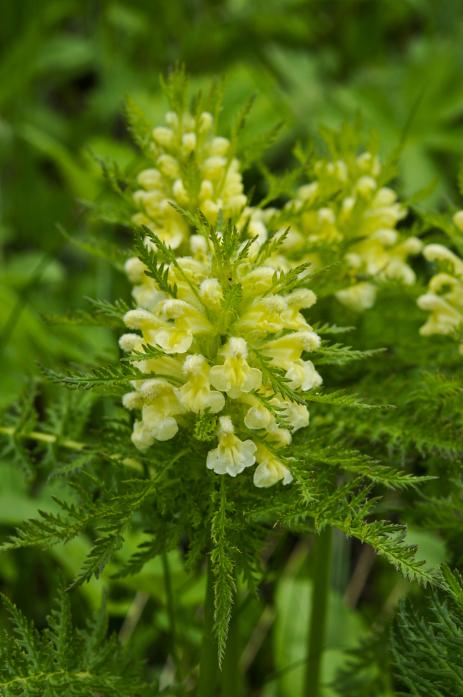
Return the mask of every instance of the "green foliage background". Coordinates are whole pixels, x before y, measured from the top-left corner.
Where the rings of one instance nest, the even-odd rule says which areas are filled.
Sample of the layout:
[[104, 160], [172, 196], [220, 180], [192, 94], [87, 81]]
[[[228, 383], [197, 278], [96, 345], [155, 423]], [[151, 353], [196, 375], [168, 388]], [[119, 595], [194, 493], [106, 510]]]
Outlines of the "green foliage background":
[[[457, 174], [463, 151], [463, 9], [460, 0], [407, 0], [403, 2], [280, 0], [188, 0], [184, 2], [46, 0], [42, 2], [2, 0], [0, 30], [0, 408], [8, 407], [25, 391], [31, 429], [35, 412], [53, 426], [66, 427], [66, 436], [78, 439], [82, 430], [118, 413], [110, 400], [95, 406], [90, 398], [75, 411], [72, 397], [48, 382], [37, 399], [30, 381], [40, 376], [38, 364], [87, 363], [116, 354], [116, 332], [103, 328], [59, 325], [43, 318], [82, 308], [85, 295], [105, 299], [130, 298], [126, 278], [105, 261], [86, 254], [89, 232], [105, 242], [109, 231], [88, 217], [90, 203], [101, 198], [104, 187], [97, 157], [116, 159], [129, 169], [136, 156], [125, 125], [124, 100], [129, 97], [142, 106], [152, 123], [160, 122], [166, 106], [159, 87], [159, 75], [180, 61], [186, 64], [194, 88], [221, 74], [227, 77], [222, 122], [226, 128], [249, 95], [258, 94], [249, 124], [249, 137], [266, 131], [281, 119], [285, 125], [280, 139], [267, 155], [267, 164], [281, 173], [291, 165], [290, 149], [299, 139], [315, 138], [320, 124], [334, 126], [357, 116], [379, 133], [382, 151], [389, 152], [407, 135], [400, 163], [400, 190], [406, 198], [435, 182], [422, 206], [458, 205]], [[398, 621], [402, 623], [390, 652], [383, 641], [400, 598], [411, 588], [383, 562], [373, 564], [366, 547], [348, 546], [340, 536], [335, 538], [334, 590], [330, 597], [331, 623], [328, 633], [326, 680], [337, 679], [326, 695], [372, 695], [414, 694], [408, 678], [395, 679], [392, 664], [417, 633], [403, 608]], [[401, 433], [413, 433], [409, 442], [397, 435], [397, 419], [369, 412], [357, 433], [358, 443], [368, 431], [390, 455], [407, 463], [411, 451], [432, 452], [416, 474], [445, 472], [444, 480], [415, 511], [404, 511], [411, 524], [410, 541], [418, 544], [420, 554], [434, 569], [443, 561], [462, 567], [456, 520], [461, 513], [461, 476], [456, 463], [443, 470], [441, 463], [454, 457], [457, 432], [443, 433], [438, 445], [428, 435], [444, 409], [461, 418], [461, 368], [454, 367], [453, 384], [424, 378], [401, 412]], [[242, 613], [241, 666], [249, 668], [248, 693], [270, 697], [294, 695], [298, 689], [308, 615], [309, 581], [305, 537], [276, 534], [270, 542], [268, 577], [259, 596], [248, 601]], [[76, 623], [99, 605], [103, 588], [111, 587], [108, 603], [110, 627], [123, 638], [132, 634], [131, 618], [142, 608], [143, 614], [133, 635], [134, 651], [165, 686], [170, 679], [166, 642], [169, 610], [163, 580], [163, 560], [157, 557], [137, 575], [109, 582], [111, 567], [72, 594]], [[69, 583], [77, 575], [91, 542], [83, 535], [49, 552], [22, 550], [1, 555], [0, 586], [39, 627], [43, 627], [61, 576]], [[26, 445], [27, 452], [5, 450], [0, 471], [0, 524], [3, 537], [41, 508], [54, 512], [53, 495], [63, 493], [60, 477], [47, 481], [47, 460], [57, 454]], [[185, 646], [198, 646], [201, 626], [194, 610], [203, 599], [205, 578], [186, 575], [178, 552], [169, 553], [173, 589], [178, 602], [178, 631]], [[344, 656], [371, 632], [367, 667], [352, 663], [362, 679], [354, 685]], [[416, 602], [438, 622], [458, 601], [437, 599], [429, 612], [430, 596], [417, 595]], [[360, 348], [377, 347], [384, 328], [365, 316]], [[407, 372], [429, 362], [429, 356], [415, 355], [417, 366], [409, 366], [403, 336], [395, 358]], [[408, 312], [394, 293], [384, 299], [383, 318]], [[420, 695], [463, 694], [461, 679], [453, 692], [432, 692], [425, 682]], [[354, 431], [346, 416], [336, 422], [337, 435]], [[263, 186], [257, 170], [247, 173], [248, 186]], [[402, 392], [396, 380], [390, 394], [374, 396], [386, 402]], [[382, 364], [373, 369], [364, 391], [374, 394], [375, 370], [384, 369]], [[348, 379], [353, 385], [362, 380], [363, 362]], [[128, 232], [117, 229], [117, 243], [129, 246]], [[462, 634], [460, 605], [455, 620], [460, 643]], [[428, 659], [425, 648], [414, 656], [416, 665]], [[407, 498], [388, 502], [403, 512]], [[414, 663], [398, 662], [398, 669], [405, 675]], [[139, 541], [133, 536], [124, 555], [134, 551]], [[364, 582], [353, 581], [355, 571], [368, 573]], [[449, 394], [444, 408], [437, 397]]]

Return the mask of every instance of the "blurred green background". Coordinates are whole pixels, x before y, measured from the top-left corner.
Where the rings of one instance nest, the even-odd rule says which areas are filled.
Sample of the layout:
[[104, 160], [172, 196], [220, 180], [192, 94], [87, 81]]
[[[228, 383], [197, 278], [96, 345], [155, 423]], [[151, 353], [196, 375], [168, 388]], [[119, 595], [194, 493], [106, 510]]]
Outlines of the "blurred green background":
[[[85, 202], [95, 198], [102, 184], [92, 152], [128, 163], [134, 154], [124, 123], [124, 99], [130, 95], [156, 122], [165, 107], [159, 88], [159, 75], [177, 62], [184, 62], [196, 85], [218, 75], [227, 77], [224, 126], [251, 93], [258, 95], [250, 128], [263, 131], [278, 120], [286, 122], [282, 146], [315, 133], [320, 124], [336, 124], [357, 114], [380, 134], [383, 151], [396, 146], [406, 128], [407, 140], [401, 163], [403, 192], [409, 195], [435, 179], [436, 187], [431, 200], [455, 199], [455, 176], [463, 148], [463, 13], [461, 0], [405, 0], [398, 2], [363, 0], [314, 1], [308, 0], [186, 0], [181, 2], [48, 0], [42, 2], [2, 0], [0, 30], [0, 147], [1, 175], [0, 210], [0, 345], [1, 355], [0, 403], [4, 404], [16, 395], [26, 373], [34, 372], [36, 360], [51, 363], [59, 356], [76, 360], [94, 350], [110, 350], [111, 342], [103, 333], [50, 327], [42, 322], [41, 315], [81, 306], [83, 296], [112, 297], [127, 293], [123, 279], [68, 244], [58, 226], [77, 238], [85, 225]], [[272, 166], [283, 169], [289, 164], [287, 146], [274, 151]]]
[[[128, 96], [141, 105], [155, 125], [160, 122], [166, 105], [159, 86], [159, 75], [178, 63], [184, 63], [195, 88], [218, 76], [226, 76], [223, 130], [250, 95], [257, 94], [249, 129], [262, 133], [281, 119], [285, 124], [280, 145], [269, 151], [269, 162], [277, 172], [291, 165], [291, 144], [315, 136], [319, 126], [336, 124], [357, 116], [380, 134], [381, 149], [387, 153], [407, 135], [401, 159], [400, 190], [405, 197], [435, 181], [429, 205], [457, 204], [456, 175], [463, 153], [463, 10], [462, 0], [331, 0], [189, 0], [165, 2], [142, 0], [41, 0], [0, 0], [0, 408], [15, 400], [30, 376], [39, 373], [38, 362], [52, 367], [61, 361], [92, 362], [96, 356], [116, 352], [116, 337], [108, 330], [48, 324], [43, 316], [85, 307], [85, 295], [110, 300], [129, 296], [128, 282], [104, 260], [93, 257], [68, 240], [79, 241], [88, 229], [101, 236], [112, 230], [88, 221], [87, 210], [105, 186], [94, 153], [129, 165], [137, 156], [124, 123], [124, 101]], [[280, 669], [301, 659], [296, 627], [306, 625], [309, 607], [300, 607], [299, 556], [307, 554], [302, 542], [291, 559], [293, 575], [284, 576], [276, 600], [279, 616], [274, 633]], [[41, 618], [49, 602], [42, 590], [51, 586], [49, 557], [33, 551], [3, 563], [0, 580], [13, 588], [25, 612]], [[34, 514], [40, 492], [29, 490], [13, 466], [3, 468], [0, 495], [1, 524], [13, 525]], [[345, 613], [345, 637], [333, 629], [333, 672], [340, 646], [352, 644], [361, 632], [360, 618], [333, 598], [334, 614]], [[177, 555], [171, 560], [186, 616], [202, 598], [201, 581], [188, 584]], [[139, 600], [148, 589], [162, 605], [161, 563], [157, 559], [129, 589]], [[87, 542], [80, 540], [54, 554], [56, 576], [62, 566], [71, 577], [79, 566]], [[430, 535], [423, 543], [425, 556], [435, 564], [442, 560], [442, 546]], [[262, 604], [249, 615], [249, 632], [262, 611], [260, 622], [274, 621]], [[83, 591], [92, 604], [98, 602], [100, 587], [96, 580]], [[20, 592], [21, 578], [30, 573], [35, 587], [28, 595]], [[294, 671], [286, 676], [285, 694], [294, 694]], [[156, 613], [160, 635], [165, 629], [166, 615]], [[250, 665], [257, 649], [251, 645], [245, 658]], [[116, 229], [119, 241], [129, 243], [128, 234]], [[401, 594], [404, 582], [398, 580], [391, 592]], [[284, 619], [290, 613], [296, 620], [289, 628]], [[127, 598], [121, 601], [121, 617], [127, 612]], [[50, 505], [51, 488], [46, 490], [46, 505]], [[112, 614], [118, 614], [117, 601], [113, 599]]]
[[[75, 244], [88, 232], [105, 236], [105, 226], [90, 221], [86, 210], [105, 188], [95, 154], [129, 165], [137, 156], [124, 123], [124, 101], [128, 96], [143, 108], [155, 126], [167, 107], [158, 82], [160, 75], [177, 63], [184, 62], [194, 88], [225, 75], [224, 130], [250, 95], [257, 94], [249, 129], [262, 133], [281, 119], [285, 124], [280, 143], [268, 153], [269, 165], [282, 172], [291, 165], [291, 144], [317, 136], [317, 128], [360, 116], [366, 127], [378, 131], [383, 152], [391, 151], [407, 135], [400, 165], [399, 189], [405, 198], [434, 181], [434, 189], [426, 205], [458, 204], [455, 180], [463, 155], [463, 8], [462, 0], [184, 0], [180, 1], [116, 0], [0, 0], [0, 408], [16, 400], [30, 376], [39, 374], [39, 362], [54, 367], [61, 361], [92, 362], [96, 356], [116, 352], [116, 336], [104, 328], [49, 324], [43, 317], [85, 307], [85, 296], [114, 300], [130, 294], [124, 275]], [[275, 669], [282, 670], [281, 694], [294, 695], [301, 670], [283, 672], [302, 659], [299, 635], [306, 626], [309, 614], [304, 541], [298, 543], [278, 586], [276, 611], [264, 602], [255, 600], [246, 618], [246, 633], [262, 627], [262, 638], [246, 646], [242, 663], [249, 668], [274, 619]], [[35, 551], [3, 558], [0, 579], [29, 615], [42, 619], [62, 570], [71, 578], [77, 572], [89, 542], [81, 538], [47, 556]], [[162, 641], [167, 625], [159, 558], [134, 580], [125, 580], [115, 586], [110, 609], [113, 616], [124, 617], [133, 602], [143, 605], [152, 594], [152, 616], [138, 639], [140, 654], [151, 645], [153, 626]], [[7, 528], [35, 514], [37, 507], [50, 506], [53, 488], [27, 484], [7, 454], [0, 487], [0, 523]], [[340, 648], [354, 644], [364, 629], [363, 619], [335, 595], [329, 600], [339, 624], [329, 631], [327, 672], [332, 676], [339, 662]], [[171, 563], [184, 614], [179, 620], [181, 630], [197, 642], [199, 633], [190, 620], [203, 594], [202, 580], [187, 579], [178, 554], [172, 554]], [[410, 538], [421, 543], [423, 555], [435, 566], [445, 557], [440, 540], [414, 529]], [[404, 591], [405, 582], [397, 578], [386, 590], [385, 615]], [[98, 604], [102, 582], [94, 581], [83, 588], [86, 603]], [[377, 600], [367, 596], [368, 620], [374, 621], [381, 609]], [[59, 406], [62, 392], [49, 385], [47, 396]], [[116, 230], [121, 243], [130, 244], [129, 232]], [[33, 580], [26, 594], [21, 581], [25, 576]], [[271, 683], [265, 695], [275, 696]]]

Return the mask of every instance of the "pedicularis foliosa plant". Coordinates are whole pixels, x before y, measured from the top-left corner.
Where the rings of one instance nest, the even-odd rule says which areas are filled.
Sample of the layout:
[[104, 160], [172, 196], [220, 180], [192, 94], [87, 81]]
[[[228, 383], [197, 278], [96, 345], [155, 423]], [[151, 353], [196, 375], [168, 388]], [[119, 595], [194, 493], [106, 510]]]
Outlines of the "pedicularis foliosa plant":
[[[112, 162], [101, 164], [112, 191], [93, 214], [127, 229], [126, 244], [94, 244], [96, 253], [123, 268], [132, 287], [132, 302], [100, 300], [66, 320], [117, 327], [120, 351], [119, 359], [71, 372], [45, 371], [50, 379], [76, 391], [49, 409], [47, 421], [38, 424], [32, 388], [21, 405], [8, 413], [2, 429], [6, 451], [30, 472], [30, 456], [40, 454], [54, 477], [66, 477], [71, 492], [56, 501], [58, 507], [24, 523], [3, 546], [4, 551], [33, 545], [47, 548], [87, 532], [94, 541], [74, 584], [86, 582], [117, 558], [128, 535], [137, 532], [141, 541], [132, 555], [116, 563], [117, 577], [134, 574], [161, 555], [168, 583], [167, 553], [179, 548], [191, 577], [207, 567], [201, 649], [196, 656], [182, 656], [174, 634], [174, 599], [170, 597], [172, 655], [175, 665], [174, 694], [216, 695], [221, 670], [238, 671], [234, 652], [227, 648], [228, 627], [238, 619], [237, 602], [248, 592], [256, 592], [267, 571], [261, 554], [274, 530], [316, 535], [313, 551], [315, 616], [310, 626], [305, 694], [319, 695], [332, 527], [370, 546], [406, 578], [424, 585], [439, 581], [406, 541], [400, 514], [414, 500], [433, 512], [436, 529], [443, 499], [450, 505], [446, 485], [435, 484], [444, 457], [450, 478], [458, 479], [452, 457], [461, 450], [461, 354], [463, 307], [463, 211], [437, 215], [421, 212], [417, 203], [401, 201], [391, 184], [397, 172], [397, 155], [382, 163], [374, 138], [362, 139], [358, 124], [323, 133], [323, 149], [296, 147], [297, 167], [280, 177], [260, 163], [265, 144], [275, 139], [278, 129], [251, 142], [246, 135], [247, 105], [226, 138], [220, 128], [221, 91], [217, 86], [189, 101], [186, 78], [180, 70], [163, 83], [169, 104], [164, 123], [153, 128], [135, 105], [128, 104], [128, 125], [141, 154], [128, 176]], [[39, 633], [8, 600], [12, 631], [2, 639], [1, 695], [61, 695], [123, 695], [156, 694], [155, 682], [145, 683], [123, 648], [106, 639], [103, 614], [84, 631], [72, 629], [67, 593], [62, 592], [47, 629]], [[97, 392], [116, 395], [120, 409], [98, 429], [91, 422]], [[261, 200], [244, 187], [244, 167], [260, 173], [267, 191]], [[350, 330], [353, 346], [340, 341]]]

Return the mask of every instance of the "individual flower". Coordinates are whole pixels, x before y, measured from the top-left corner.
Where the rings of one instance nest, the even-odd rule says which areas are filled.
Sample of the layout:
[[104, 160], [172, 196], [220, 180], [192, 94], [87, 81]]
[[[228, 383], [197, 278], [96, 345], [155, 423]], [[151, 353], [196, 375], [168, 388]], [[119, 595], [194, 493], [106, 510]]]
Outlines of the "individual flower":
[[270, 486], [276, 481], [282, 480], [283, 484], [289, 484], [292, 480], [292, 476], [289, 470], [277, 456], [263, 445], [259, 445], [258, 454], [259, 462], [254, 475], [254, 482], [256, 486], [262, 488]]
[[141, 420], [135, 422], [132, 437], [133, 442], [140, 450], [144, 450], [152, 445], [155, 440], [160, 441], [169, 440], [175, 436], [178, 430], [178, 425], [175, 417], [183, 412], [184, 408], [176, 393], [175, 389], [167, 381], [154, 379], [143, 381], [135, 393], [129, 393], [124, 396], [123, 403], [127, 408], [141, 408]]
[[234, 432], [234, 427], [230, 416], [223, 416], [219, 418], [218, 439], [218, 447], [209, 451], [207, 457], [206, 463], [208, 468], [214, 471], [218, 474], [228, 474], [233, 477], [240, 473], [247, 467], [254, 465], [256, 458], [255, 456], [257, 448], [256, 444], [250, 439], [243, 441], [238, 438]]
[[[440, 269], [429, 281], [427, 292], [418, 298], [418, 306], [423, 310], [429, 313], [429, 317], [420, 330], [421, 335], [428, 336], [436, 334], [445, 335], [454, 335], [463, 328], [463, 260], [448, 248], [440, 244], [430, 244], [425, 247], [423, 254], [428, 261], [436, 263]], [[453, 218], [454, 223], [459, 231], [463, 233], [463, 211], [458, 211]], [[463, 354], [463, 341], [460, 345], [460, 350]]]
[[225, 403], [224, 395], [220, 391], [212, 390], [210, 377], [211, 369], [205, 357], [200, 354], [188, 355], [183, 364], [183, 371], [188, 379], [179, 390], [179, 394], [180, 400], [187, 410], [197, 413], [208, 411], [213, 414], [215, 414], [223, 410]]
[[397, 229], [397, 225], [407, 214], [407, 209], [398, 201], [396, 193], [390, 188], [383, 185], [384, 172], [379, 158], [368, 151], [358, 154], [352, 149], [342, 153], [338, 159], [323, 158], [315, 162], [313, 169], [313, 181], [299, 188], [295, 198], [287, 204], [281, 221], [290, 225], [284, 249], [287, 257], [295, 263], [308, 262], [317, 267], [332, 263], [334, 255], [342, 258], [346, 272], [351, 280], [350, 285], [336, 293], [337, 300], [357, 311], [372, 307], [376, 298], [376, 280], [394, 280], [407, 284], [415, 283], [415, 275], [407, 259], [419, 253], [422, 247], [420, 240], [415, 237], [405, 238]]
[[224, 358], [224, 363], [219, 365], [214, 365], [210, 371], [212, 383], [216, 388], [226, 393], [233, 399], [239, 398], [244, 393], [248, 393], [257, 389], [262, 385], [262, 372], [257, 368], [251, 367], [247, 361], [248, 355], [247, 342], [241, 337], [231, 337], [225, 345], [220, 351], [220, 356]]
[[309, 356], [320, 344], [320, 339], [303, 314], [316, 302], [315, 294], [306, 287], [307, 273], [287, 275], [268, 265], [264, 247], [257, 237], [250, 241], [234, 227], [228, 226], [223, 232], [210, 231], [190, 237], [190, 255], [177, 257], [153, 234], [150, 238], [154, 257], [145, 258], [147, 265], [134, 257], [127, 265], [128, 274], [134, 285], [134, 299], [141, 304], [125, 314], [124, 321], [130, 332], [121, 336], [120, 345], [139, 372], [141, 377], [133, 380], [133, 390], [124, 396], [123, 405], [137, 413], [132, 438], [137, 449], [146, 450], [157, 441], [170, 440], [181, 430], [188, 439], [194, 437], [196, 425], [208, 420], [211, 425], [212, 440], [205, 458], [207, 467], [217, 473], [235, 476], [253, 466], [255, 486], [266, 487], [280, 481], [287, 485], [291, 480], [287, 449], [295, 432], [308, 426], [309, 416], [305, 393], [320, 386], [322, 380]]

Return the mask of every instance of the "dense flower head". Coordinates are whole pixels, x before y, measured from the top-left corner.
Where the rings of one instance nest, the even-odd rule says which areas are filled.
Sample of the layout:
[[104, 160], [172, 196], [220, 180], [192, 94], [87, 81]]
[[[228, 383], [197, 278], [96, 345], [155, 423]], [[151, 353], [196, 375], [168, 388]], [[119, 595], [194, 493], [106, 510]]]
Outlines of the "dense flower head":
[[[302, 313], [316, 302], [315, 294], [307, 288], [304, 273], [287, 275], [268, 265], [264, 246], [258, 239], [243, 241], [237, 229], [230, 226], [222, 234], [211, 229], [211, 235], [196, 234], [190, 238], [190, 255], [177, 256], [153, 235], [149, 241], [156, 250], [158, 266], [152, 270], [138, 258], [129, 259], [127, 265], [137, 307], [126, 313], [124, 320], [129, 332], [120, 338], [121, 349], [135, 356], [135, 364], [147, 378], [133, 380], [133, 390], [124, 396], [123, 405], [138, 412], [131, 438], [138, 449], [146, 450], [157, 441], [170, 440], [182, 428], [192, 437], [206, 420], [212, 428], [212, 438], [206, 458], [207, 467], [217, 473], [235, 476], [254, 465], [254, 484], [259, 487], [267, 487], [281, 480], [288, 484], [292, 479], [285, 452], [294, 432], [309, 425], [309, 413], [305, 403], [305, 393], [321, 384], [321, 378], [307, 354], [319, 346], [320, 340]], [[162, 262], [165, 275], [154, 280]]]
[[211, 223], [215, 223], [220, 211], [225, 218], [238, 218], [246, 207], [247, 199], [244, 193], [239, 160], [235, 157], [230, 139], [217, 135], [213, 115], [206, 110], [195, 113], [170, 111], [165, 115], [165, 125], [153, 128], [149, 151], [153, 161], [153, 166], [140, 172], [138, 176], [138, 188], [132, 196], [138, 211], [133, 217], [135, 224], [147, 226], [172, 248], [177, 249], [189, 238], [189, 225], [171, 204], [171, 202], [194, 210], [199, 209]]
[[407, 262], [409, 256], [418, 254], [423, 246], [417, 237], [403, 237], [396, 227], [407, 214], [407, 208], [398, 201], [396, 193], [384, 184], [385, 172], [378, 157], [368, 150], [358, 154], [356, 149], [352, 148], [335, 157], [321, 158], [314, 163], [312, 181], [299, 188], [295, 198], [287, 204], [286, 211], [291, 227], [284, 250], [290, 259], [307, 260], [317, 266], [332, 262], [334, 248], [341, 255], [352, 284], [336, 293], [338, 300], [356, 310], [367, 309], [374, 304], [376, 297], [375, 279], [389, 279], [412, 285], [416, 276]]
[[[444, 335], [455, 335], [463, 329], [463, 260], [444, 245], [438, 244], [430, 244], [425, 247], [423, 253], [426, 259], [437, 264], [439, 268], [438, 272], [433, 275], [428, 285], [427, 292], [418, 298], [418, 307], [430, 314], [426, 322], [419, 331], [424, 336], [437, 334]], [[458, 211], [453, 218], [454, 224], [460, 232], [463, 232], [463, 211]], [[463, 343], [460, 343], [460, 351], [463, 352]]]

